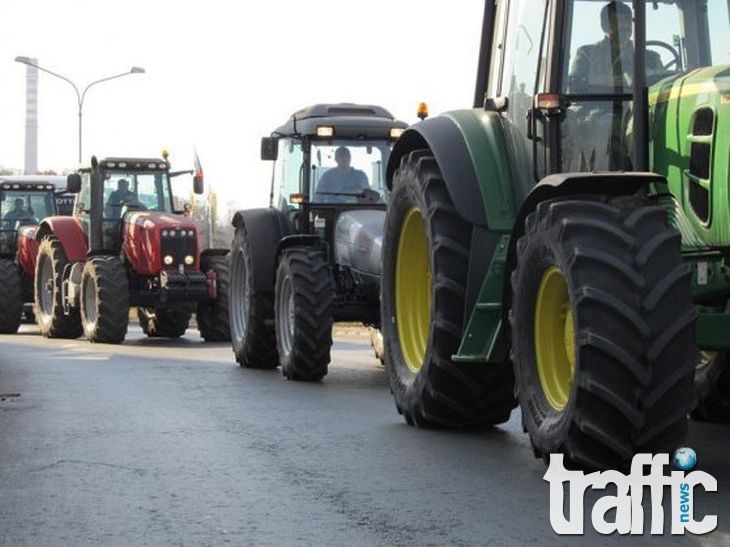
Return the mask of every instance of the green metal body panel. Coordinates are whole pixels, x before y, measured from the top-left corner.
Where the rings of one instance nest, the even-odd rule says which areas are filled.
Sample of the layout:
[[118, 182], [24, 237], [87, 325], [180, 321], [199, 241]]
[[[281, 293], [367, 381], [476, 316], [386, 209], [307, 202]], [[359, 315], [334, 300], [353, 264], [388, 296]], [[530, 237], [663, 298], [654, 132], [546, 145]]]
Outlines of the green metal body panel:
[[512, 172], [508, 160], [511, 156], [507, 152], [502, 120], [496, 113], [487, 112], [482, 109], [449, 111], [443, 115], [452, 120], [462, 134], [477, 175], [479, 187], [482, 193], [480, 197], [485, 208], [488, 227], [493, 230], [507, 233], [511, 232], [514, 222], [514, 203], [511, 185]]
[[[696, 70], [683, 77], [676, 77], [657, 84], [649, 91], [650, 117], [650, 156], [652, 170], [666, 177], [672, 193], [680, 203], [693, 234], [683, 231], [683, 244], [686, 249], [705, 247], [730, 247], [730, 188], [728, 184], [730, 163], [730, 66], [715, 66]], [[707, 196], [707, 218], [698, 213], [690, 197], [690, 184], [696, 185], [697, 192]], [[703, 114], [706, 120], [702, 124], [698, 117]]]
[[489, 269], [467, 327], [465, 335], [462, 340], [457, 354], [453, 358], [456, 362], [479, 363], [486, 360], [501, 361], [505, 357], [501, 350], [505, 347], [500, 342], [502, 322], [502, 303], [505, 266], [510, 236], [503, 235], [493, 254]]

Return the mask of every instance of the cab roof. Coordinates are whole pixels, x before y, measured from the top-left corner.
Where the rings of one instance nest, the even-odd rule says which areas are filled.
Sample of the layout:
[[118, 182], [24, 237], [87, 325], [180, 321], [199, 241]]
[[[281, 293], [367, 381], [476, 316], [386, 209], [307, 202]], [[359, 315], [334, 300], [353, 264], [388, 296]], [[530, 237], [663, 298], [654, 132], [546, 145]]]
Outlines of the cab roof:
[[56, 175], [0, 175], [0, 184], [8, 184], [19, 185], [26, 187], [41, 185], [45, 186], [50, 184], [53, 185], [56, 190], [64, 190], [66, 187], [66, 176]]
[[333, 104], [315, 104], [302, 109], [292, 114], [285, 124], [281, 125], [273, 132], [272, 136], [284, 137], [301, 136], [316, 136], [318, 127], [329, 126], [334, 128], [334, 134], [331, 138], [353, 138], [358, 139], [390, 138], [390, 129], [395, 128], [407, 128], [408, 124], [402, 121], [396, 120], [390, 112], [381, 106], [364, 104], [342, 103]]

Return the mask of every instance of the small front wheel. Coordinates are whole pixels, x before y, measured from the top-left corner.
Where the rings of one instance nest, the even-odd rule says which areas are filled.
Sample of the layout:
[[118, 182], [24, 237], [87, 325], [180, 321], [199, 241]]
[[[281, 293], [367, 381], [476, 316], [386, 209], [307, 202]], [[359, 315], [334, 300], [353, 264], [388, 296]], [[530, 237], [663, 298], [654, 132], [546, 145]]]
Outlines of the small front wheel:
[[81, 316], [84, 333], [89, 341], [102, 343], [117, 344], [122, 342], [126, 335], [128, 325], [129, 305], [129, 291], [125, 267], [117, 257], [92, 257], [84, 266], [81, 283]]
[[330, 358], [333, 318], [332, 314], [333, 288], [332, 276], [324, 252], [317, 248], [299, 248], [295, 247], [284, 250], [277, 272], [275, 290], [275, 324], [277, 348], [283, 375], [290, 380], [317, 381], [326, 375]]

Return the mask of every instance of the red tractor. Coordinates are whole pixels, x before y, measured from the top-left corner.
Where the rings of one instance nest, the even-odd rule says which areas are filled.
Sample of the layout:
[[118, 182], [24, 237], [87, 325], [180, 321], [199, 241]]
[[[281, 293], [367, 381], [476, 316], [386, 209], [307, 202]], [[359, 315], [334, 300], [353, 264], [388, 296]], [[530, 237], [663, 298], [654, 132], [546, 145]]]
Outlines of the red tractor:
[[23, 319], [32, 322], [33, 283], [38, 245], [35, 235], [41, 218], [57, 214], [58, 195], [60, 191], [57, 182], [60, 177], [34, 176], [0, 177], [0, 333], [11, 334], [17, 331]]
[[[162, 158], [92, 158], [91, 166], [68, 176], [67, 190], [77, 194], [73, 216], [45, 218], [36, 233], [39, 244], [34, 291], [36, 321], [44, 337], [77, 338], [83, 333], [91, 342], [120, 343], [126, 336], [130, 307], [136, 306], [141, 327], [148, 336], [178, 337], [184, 335], [193, 312], [197, 315], [198, 330], [205, 341], [228, 341], [229, 337], [227, 300], [228, 274], [227, 249], [210, 249], [200, 252], [197, 226], [183, 212], [174, 210], [171, 187], [171, 177], [185, 172], [172, 172], [165, 152]], [[194, 192], [203, 193], [203, 179], [195, 176]]]

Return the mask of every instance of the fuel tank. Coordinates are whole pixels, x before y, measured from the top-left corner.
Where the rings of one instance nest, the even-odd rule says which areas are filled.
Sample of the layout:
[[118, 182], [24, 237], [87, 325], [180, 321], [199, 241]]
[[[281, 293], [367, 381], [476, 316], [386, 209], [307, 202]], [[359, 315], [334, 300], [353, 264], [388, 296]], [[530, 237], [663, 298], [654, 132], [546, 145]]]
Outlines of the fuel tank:
[[340, 214], [337, 219], [334, 234], [335, 248], [334, 246], [335, 263], [350, 267], [354, 274], [362, 274], [361, 282], [373, 282], [378, 283], [381, 272], [381, 254], [384, 224], [386, 212], [382, 210], [352, 210]]
[[[125, 214], [123, 229], [123, 249], [135, 273], [142, 275], [158, 275], [162, 270], [195, 271], [200, 269], [198, 231], [194, 222], [185, 216], [167, 213], [143, 211]], [[165, 257], [169, 257], [169, 263], [165, 263]]]

